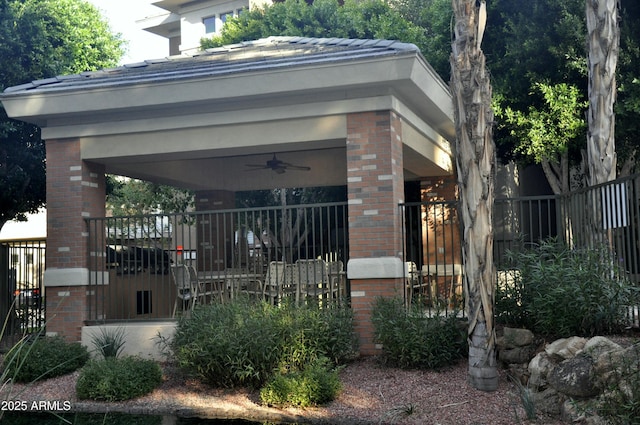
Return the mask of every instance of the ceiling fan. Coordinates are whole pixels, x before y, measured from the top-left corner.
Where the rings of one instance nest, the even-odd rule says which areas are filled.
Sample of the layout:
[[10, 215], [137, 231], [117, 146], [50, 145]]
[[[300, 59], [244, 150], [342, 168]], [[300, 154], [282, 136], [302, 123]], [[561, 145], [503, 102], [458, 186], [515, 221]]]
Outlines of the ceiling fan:
[[253, 167], [254, 170], [266, 169], [270, 169], [278, 174], [282, 174], [286, 172], [286, 170], [309, 171], [311, 168], [307, 166], [300, 166], [291, 164], [283, 161], [277, 158], [275, 154], [274, 154], [272, 159], [268, 160], [265, 164], [246, 164], [247, 167]]

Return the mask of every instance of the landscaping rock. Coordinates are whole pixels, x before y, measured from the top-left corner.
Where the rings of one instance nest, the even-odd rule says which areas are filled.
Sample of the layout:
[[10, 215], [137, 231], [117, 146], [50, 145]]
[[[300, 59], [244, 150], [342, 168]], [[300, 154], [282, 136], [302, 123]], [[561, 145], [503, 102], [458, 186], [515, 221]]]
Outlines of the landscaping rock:
[[596, 396], [599, 392], [592, 379], [593, 361], [589, 356], [581, 355], [563, 361], [551, 370], [547, 378], [550, 385], [559, 392], [565, 394], [570, 397], [585, 398]]
[[585, 338], [577, 337], [570, 337], [557, 340], [550, 344], [545, 347], [545, 350], [549, 356], [557, 358], [561, 360], [564, 359], [568, 359], [574, 357], [576, 353], [583, 349], [587, 341]]
[[618, 344], [605, 337], [599, 336], [595, 336], [587, 341], [582, 350], [585, 353], [593, 359], [596, 360], [604, 353], [608, 353], [614, 351], [622, 350], [622, 347]]
[[529, 377], [529, 385], [533, 388], [544, 389], [547, 385], [547, 375], [554, 365], [546, 352], [539, 352], [530, 362], [528, 368], [530, 376]]
[[509, 364], [515, 364], [526, 363], [530, 362], [535, 353], [536, 347], [534, 346], [523, 346], [515, 348], [499, 350], [499, 360], [504, 363]]
[[524, 347], [529, 346], [533, 344], [535, 339], [534, 334], [530, 331], [526, 329], [515, 328], [511, 328], [505, 327], [503, 330], [503, 337], [505, 346], [507, 349], [511, 348]]
[[564, 401], [559, 393], [554, 388], [548, 388], [540, 392], [532, 392], [530, 395], [535, 403], [536, 410], [556, 417], [560, 415], [561, 407], [562, 402]]

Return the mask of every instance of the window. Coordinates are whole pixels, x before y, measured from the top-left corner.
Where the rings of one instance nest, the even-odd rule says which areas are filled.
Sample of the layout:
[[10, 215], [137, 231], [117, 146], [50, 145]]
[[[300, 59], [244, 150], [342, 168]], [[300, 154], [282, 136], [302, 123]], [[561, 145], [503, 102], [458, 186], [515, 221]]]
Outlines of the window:
[[229, 11], [229, 12], [222, 13], [220, 14], [220, 18], [224, 25], [225, 22], [226, 24], [227, 19], [234, 16], [234, 12], [233, 11]]
[[205, 30], [206, 34], [216, 33], [216, 16], [212, 16], [210, 17], [203, 18], [203, 23], [205, 27]]

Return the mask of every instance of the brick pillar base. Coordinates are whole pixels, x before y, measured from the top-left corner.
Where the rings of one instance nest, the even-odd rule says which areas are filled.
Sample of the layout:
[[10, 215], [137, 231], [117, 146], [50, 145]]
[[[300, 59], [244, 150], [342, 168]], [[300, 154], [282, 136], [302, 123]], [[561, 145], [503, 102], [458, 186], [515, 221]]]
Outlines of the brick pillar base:
[[66, 287], [46, 287], [46, 306], [47, 322], [46, 327], [47, 335], [60, 335], [70, 342], [81, 341], [81, 336], [82, 328], [87, 317], [88, 309], [87, 286], [70, 286]]
[[373, 304], [378, 297], [391, 297], [396, 296], [402, 291], [403, 279], [371, 279], [363, 280], [355, 279], [350, 281], [351, 289], [351, 304], [354, 314], [355, 330], [359, 338], [360, 350], [360, 354], [366, 356], [375, 355], [379, 355], [382, 347], [376, 345], [374, 341], [374, 328], [371, 320], [371, 316]]

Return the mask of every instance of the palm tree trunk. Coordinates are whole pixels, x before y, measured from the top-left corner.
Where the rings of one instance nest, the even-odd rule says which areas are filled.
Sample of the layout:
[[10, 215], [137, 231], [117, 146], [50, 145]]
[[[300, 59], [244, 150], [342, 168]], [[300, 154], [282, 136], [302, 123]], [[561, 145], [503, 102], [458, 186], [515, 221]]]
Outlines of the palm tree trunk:
[[586, 0], [586, 15], [588, 36], [589, 100], [587, 146], [588, 160], [588, 176], [590, 186], [616, 179], [616, 160], [614, 130], [615, 126], [614, 106], [616, 95], [616, 83], [615, 76], [618, 57], [620, 32], [618, 17], [618, 0]]
[[476, 389], [491, 391], [497, 389], [498, 381], [495, 346], [495, 333], [493, 319], [495, 276], [493, 261], [493, 230], [492, 223], [494, 194], [495, 150], [492, 133], [493, 115], [491, 108], [491, 85], [480, 44], [484, 30], [485, 6], [483, 0], [478, 7], [475, 0], [452, 0], [455, 17], [455, 38], [452, 44], [451, 69], [451, 88], [453, 97], [456, 132], [456, 162], [459, 188], [461, 196], [461, 212], [464, 231], [463, 238], [464, 280], [467, 313], [469, 322], [468, 334], [469, 340], [469, 383]]

